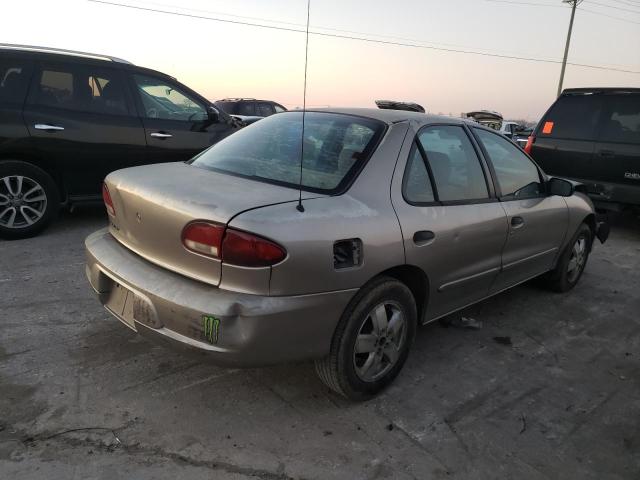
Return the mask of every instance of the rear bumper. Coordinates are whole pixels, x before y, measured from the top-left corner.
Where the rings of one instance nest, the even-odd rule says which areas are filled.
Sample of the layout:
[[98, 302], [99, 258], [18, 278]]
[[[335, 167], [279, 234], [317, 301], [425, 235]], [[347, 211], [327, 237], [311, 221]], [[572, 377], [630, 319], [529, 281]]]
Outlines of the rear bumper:
[[350, 290], [306, 295], [273, 297], [245, 294], [225, 290], [190, 279], [152, 264], [125, 248], [104, 229], [89, 236], [85, 241], [87, 262], [86, 271], [88, 279], [102, 304], [116, 317], [139, 333], [174, 345], [207, 352], [215, 363], [232, 366], [256, 366], [309, 359], [320, 358], [328, 354], [334, 330], [344, 309], [357, 290]]

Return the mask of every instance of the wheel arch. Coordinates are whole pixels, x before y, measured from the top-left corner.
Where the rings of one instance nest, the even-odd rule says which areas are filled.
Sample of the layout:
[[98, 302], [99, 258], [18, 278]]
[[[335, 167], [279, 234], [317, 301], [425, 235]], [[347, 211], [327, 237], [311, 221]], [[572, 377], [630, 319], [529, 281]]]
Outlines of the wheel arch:
[[26, 163], [45, 172], [53, 181], [57, 189], [61, 203], [65, 202], [67, 198], [67, 194], [61, 173], [57, 167], [52, 163], [45, 160], [35, 155], [22, 152], [15, 152], [4, 152], [0, 153], [0, 163], [15, 161]]
[[422, 323], [426, 311], [429, 299], [429, 293], [430, 282], [426, 273], [420, 268], [416, 266], [408, 264], [404, 264], [393, 267], [379, 273], [375, 278], [382, 276], [392, 277], [407, 286], [411, 292], [416, 303], [418, 323]]

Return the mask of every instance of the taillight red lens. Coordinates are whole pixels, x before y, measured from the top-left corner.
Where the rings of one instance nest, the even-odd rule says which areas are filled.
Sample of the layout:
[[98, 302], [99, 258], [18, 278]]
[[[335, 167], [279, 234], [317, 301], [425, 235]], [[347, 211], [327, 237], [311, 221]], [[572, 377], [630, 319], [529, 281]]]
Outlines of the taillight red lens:
[[115, 209], [107, 186], [104, 182], [102, 188], [102, 195], [105, 206], [107, 211], [109, 215], [115, 217], [116, 215]]
[[535, 137], [534, 135], [530, 135], [527, 140], [524, 150], [527, 154], [531, 155], [533, 143], [535, 142]]
[[229, 228], [226, 232], [224, 238], [222, 245], [222, 259], [224, 263], [247, 267], [261, 267], [270, 266], [280, 262], [286, 257], [286, 251], [280, 246], [275, 243], [261, 237]]
[[225, 229], [224, 225], [217, 224], [206, 222], [192, 222], [183, 229], [182, 236], [182, 241], [185, 247], [190, 250], [210, 257], [220, 258], [221, 244]]

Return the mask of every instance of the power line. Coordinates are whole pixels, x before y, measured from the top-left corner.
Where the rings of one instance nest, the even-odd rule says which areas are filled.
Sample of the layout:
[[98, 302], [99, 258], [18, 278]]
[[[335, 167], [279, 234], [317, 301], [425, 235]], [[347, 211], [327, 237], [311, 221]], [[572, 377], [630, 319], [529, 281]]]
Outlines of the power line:
[[601, 12], [588, 9], [582, 8], [581, 6], [580, 11], [587, 12], [592, 14], [601, 16], [620, 21], [627, 23], [635, 24], [640, 25], [640, 21], [635, 21], [607, 14]]
[[597, 5], [597, 6], [609, 8], [632, 13], [640, 14], [640, 11], [636, 10], [633, 10], [616, 6], [612, 5], [605, 4], [590, 0], [585, 0], [587, 4], [593, 5]]
[[[395, 41], [374, 39], [360, 36], [313, 31], [309, 31], [310, 35], [352, 40], [387, 45], [426, 49], [430, 50], [490, 57], [513, 60], [526, 61], [541, 63], [561, 64], [561, 60], [552, 60], [539, 58], [509, 55], [452, 48], [446, 48], [420, 44], [416, 43], [407, 43]], [[299, 33], [305, 33], [305, 30], [287, 27], [283, 27], [243, 21], [225, 19], [214, 17], [197, 15], [181, 12], [176, 12], [122, 3], [113, 2], [106, 0], [86, 0], [89, 2], [130, 9], [178, 16], [190, 18], [200, 19], [232, 24]], [[631, 70], [594, 65], [568, 62], [567, 64], [573, 66], [601, 70], [605, 70], [633, 74], [640, 74], [640, 71]]]

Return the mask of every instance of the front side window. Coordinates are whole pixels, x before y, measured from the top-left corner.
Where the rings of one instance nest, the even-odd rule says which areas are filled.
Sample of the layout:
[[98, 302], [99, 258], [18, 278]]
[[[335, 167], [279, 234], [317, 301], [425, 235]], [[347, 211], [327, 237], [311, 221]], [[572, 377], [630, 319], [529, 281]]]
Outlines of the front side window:
[[501, 192], [503, 197], [512, 197], [519, 198], [543, 195], [544, 189], [538, 169], [535, 165], [521, 150], [508, 140], [486, 130], [474, 129], [476, 134], [487, 152], [493, 165]]
[[432, 126], [419, 131], [418, 139], [424, 150], [433, 175], [437, 191], [438, 200], [443, 202], [454, 201], [462, 201], [486, 199], [489, 195], [485, 177], [478, 157], [467, 135], [461, 126]]
[[176, 86], [164, 80], [142, 75], [133, 75], [136, 85], [143, 107], [143, 116], [146, 118], [154, 118], [167, 120], [190, 121], [204, 121], [209, 117], [205, 107], [185, 93], [176, 88]]
[[287, 110], [283, 107], [277, 104], [274, 104], [274, 108], [276, 113], [280, 113], [285, 111]]
[[31, 67], [18, 60], [9, 59], [0, 61], [0, 103], [23, 104], [30, 78]]
[[624, 143], [629, 143], [640, 144], [640, 95], [636, 94], [630, 94], [626, 95], [606, 96], [605, 97], [608, 108], [603, 120], [600, 130], [601, 134], [599, 140], [603, 142]]
[[[304, 189], [326, 193], [335, 193], [343, 189], [368, 159], [384, 131], [384, 124], [377, 121], [348, 115], [313, 112], [305, 113], [304, 140], [302, 149], [302, 112], [291, 112], [271, 116], [237, 132], [211, 147], [192, 162], [194, 166], [295, 188], [301, 183]], [[300, 167], [302, 150], [304, 152], [301, 176]]]

